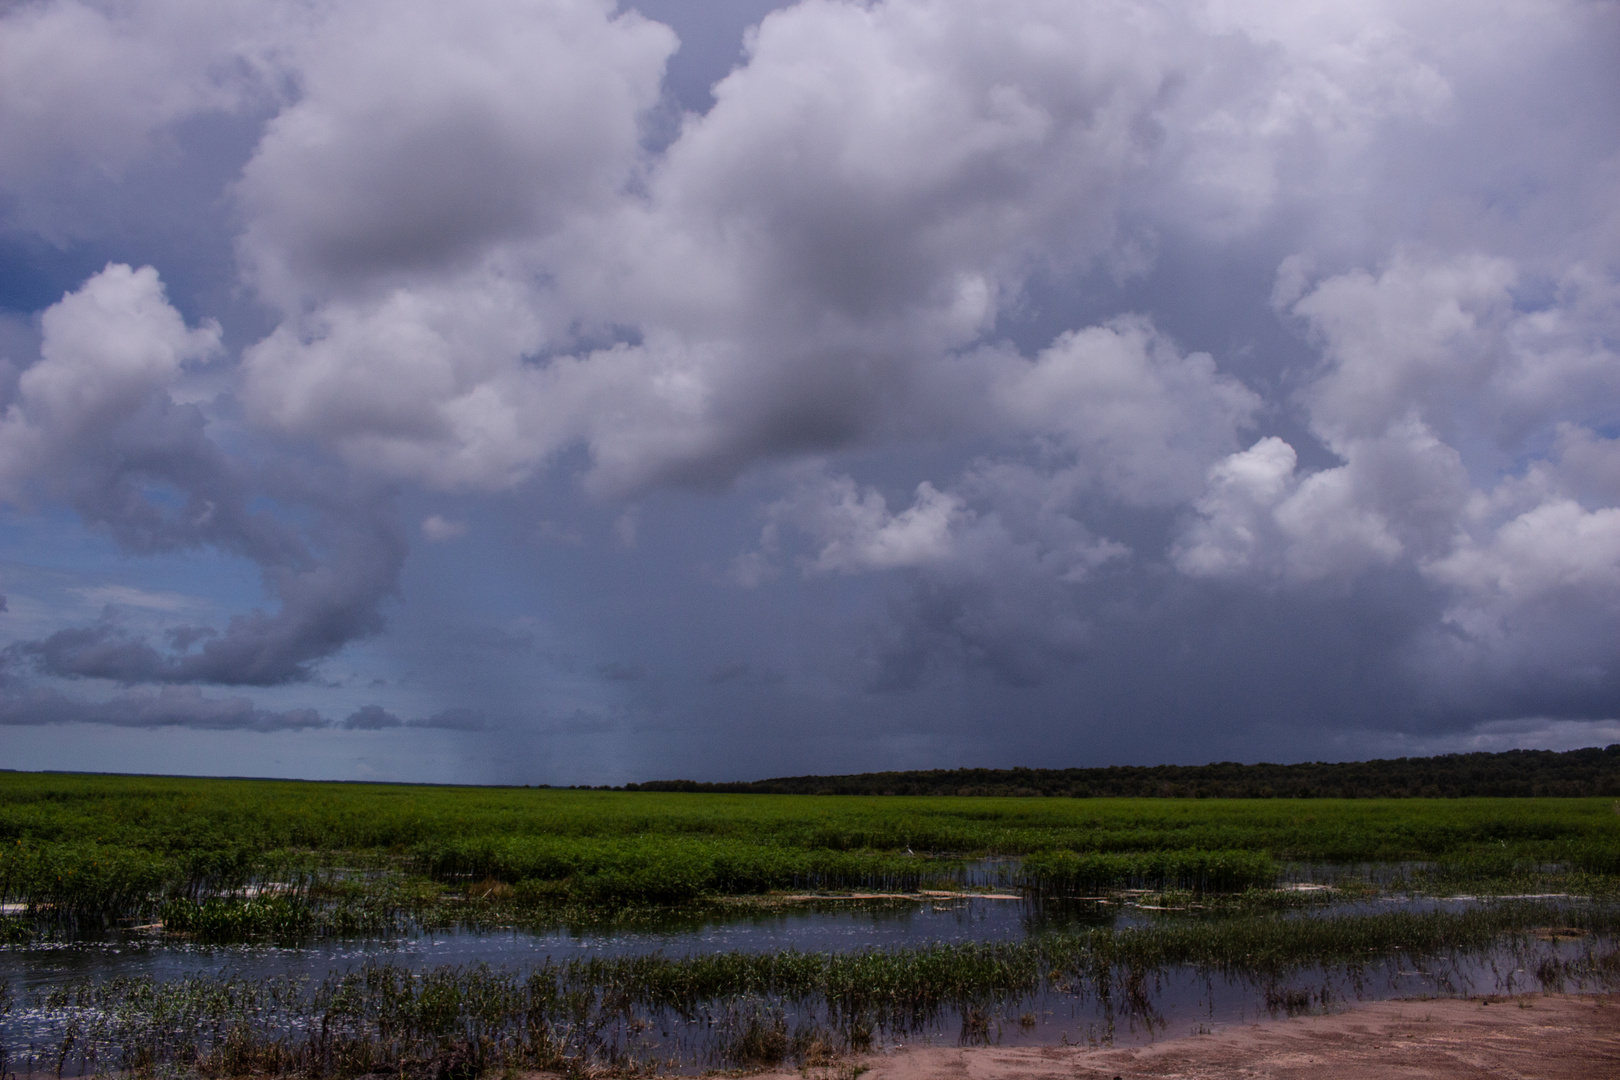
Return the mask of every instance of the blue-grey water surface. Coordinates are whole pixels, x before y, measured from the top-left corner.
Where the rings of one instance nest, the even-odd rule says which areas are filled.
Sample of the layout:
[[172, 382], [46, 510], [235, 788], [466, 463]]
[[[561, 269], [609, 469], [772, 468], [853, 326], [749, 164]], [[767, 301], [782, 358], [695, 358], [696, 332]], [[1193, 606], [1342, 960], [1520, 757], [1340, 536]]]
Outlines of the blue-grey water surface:
[[[733, 951], [766, 952], [785, 950], [843, 952], [945, 943], [1018, 940], [1046, 932], [1103, 926], [1123, 927], [1182, 915], [1117, 904], [1038, 905], [1027, 900], [976, 898], [922, 901], [822, 902], [802, 907], [742, 907], [734, 912], [652, 928], [603, 925], [535, 932], [517, 929], [468, 929], [414, 933], [383, 940], [338, 940], [299, 946], [196, 944], [149, 930], [112, 932], [102, 940], [0, 948], [0, 975], [18, 1005], [0, 1021], [0, 1039], [13, 1046], [50, 1043], [61, 1020], [33, 1002], [57, 985], [131, 975], [163, 980], [199, 975], [256, 980], [288, 975], [316, 981], [384, 961], [420, 970], [479, 964], [520, 972], [548, 960], [653, 953], [675, 956]], [[1380, 960], [1353, 974], [1328, 970], [1293, 971], [1278, 983], [1250, 975], [1216, 975], [1179, 967], [1152, 977], [1146, 1009], [1079, 993], [1045, 992], [1007, 1006], [993, 1021], [987, 1037], [1003, 1043], [1131, 1043], [1275, 1014], [1278, 988], [1311, 994], [1314, 1010], [1381, 998], [1541, 990], [1534, 972], [1541, 958], [1568, 956], [1583, 945], [1568, 941], [1536, 943], [1534, 959], [1505, 946], [1485, 954], [1418, 962], [1400, 956]], [[1404, 910], [1459, 910], [1491, 900], [1392, 895], [1309, 907], [1288, 916], [1302, 918]], [[936, 1029], [905, 1036], [948, 1043], [964, 1036], [960, 1016], [947, 1010]]]

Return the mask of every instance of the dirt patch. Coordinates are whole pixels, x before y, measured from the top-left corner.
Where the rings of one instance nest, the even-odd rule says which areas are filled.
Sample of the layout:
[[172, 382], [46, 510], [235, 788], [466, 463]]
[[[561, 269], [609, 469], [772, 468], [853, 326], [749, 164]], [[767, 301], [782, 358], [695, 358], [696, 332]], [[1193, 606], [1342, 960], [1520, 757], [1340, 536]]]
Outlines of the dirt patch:
[[1620, 995], [1536, 996], [1377, 1002], [1339, 1014], [1216, 1028], [1212, 1033], [1164, 1040], [1146, 1046], [1123, 1049], [1036, 1047], [919, 1048], [856, 1059], [830, 1068], [763, 1074], [781, 1080], [836, 1080], [857, 1075], [863, 1080], [1128, 1080], [1147, 1077], [1186, 1080], [1479, 1080], [1486, 1078], [1536, 1078], [1540, 1080], [1614, 1080], [1620, 1076]]

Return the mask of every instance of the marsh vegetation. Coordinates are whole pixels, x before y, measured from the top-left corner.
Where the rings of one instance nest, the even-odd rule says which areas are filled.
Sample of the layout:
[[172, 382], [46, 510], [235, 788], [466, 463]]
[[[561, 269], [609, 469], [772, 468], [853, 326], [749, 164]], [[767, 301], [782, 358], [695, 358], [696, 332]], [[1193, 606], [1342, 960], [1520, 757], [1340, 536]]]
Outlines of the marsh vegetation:
[[[1612, 799], [1224, 800], [812, 797], [431, 787], [0, 773], [0, 899], [17, 909], [85, 923], [161, 917], [193, 932], [226, 917], [188, 915], [179, 902], [257, 905], [241, 925], [364, 932], [378, 925], [380, 910], [416, 911], [447, 901], [511, 908], [678, 906], [709, 898], [855, 889], [894, 892], [979, 885], [1058, 893], [1140, 887], [1228, 892], [1272, 885], [1286, 866], [1397, 867], [1411, 880], [1602, 892], [1620, 873], [1620, 819]], [[353, 918], [303, 922], [287, 908], [324, 905], [348, 908]]]
[[995, 940], [906, 940], [840, 949], [681, 949], [679, 931], [652, 947], [523, 963], [424, 965], [369, 954], [326, 975], [244, 976], [224, 969], [158, 978], [115, 971], [0, 988], [0, 1024], [9, 1071], [458, 1075], [507, 1066], [644, 1071], [818, 1060], [883, 1041], [1055, 1036], [1048, 1017], [1086, 1015], [1090, 1037], [1111, 1038], [1116, 1023], [1153, 1028], [1170, 985], [1237, 986], [1258, 1008], [1315, 1009], [1421, 971], [1426, 992], [1613, 986], [1620, 982], [1620, 815], [1611, 799], [1318, 800], [1165, 800], [807, 797], [420, 787], [0, 774], [0, 929], [15, 960], [76, 942], [145, 940], [160, 949], [245, 943], [312, 951], [323, 941], [365, 941], [456, 931], [615, 933], [639, 926], [722, 923], [776, 910], [974, 906], [984, 894], [1017, 895], [1018, 933]]

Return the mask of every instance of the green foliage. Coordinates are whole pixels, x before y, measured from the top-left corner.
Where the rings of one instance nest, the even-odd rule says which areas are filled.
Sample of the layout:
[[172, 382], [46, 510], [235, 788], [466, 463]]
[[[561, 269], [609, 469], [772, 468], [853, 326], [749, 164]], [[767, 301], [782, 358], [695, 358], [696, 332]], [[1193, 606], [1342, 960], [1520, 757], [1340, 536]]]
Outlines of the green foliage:
[[679, 780], [626, 785], [627, 790], [771, 794], [1231, 798], [1353, 798], [1582, 797], [1620, 795], [1620, 744], [1569, 751], [1517, 750], [1340, 763], [1313, 762], [1287, 765], [1225, 762], [1206, 765], [1048, 769], [958, 769], [789, 777], [746, 782], [703, 783]]
[[163, 927], [172, 932], [193, 935], [203, 941], [229, 941], [261, 936], [289, 939], [307, 935], [313, 928], [316, 914], [310, 905], [283, 896], [267, 896], [246, 900], [210, 899], [200, 904], [185, 899], [175, 900], [164, 905], [161, 915]]
[[[317, 926], [387, 926], [391, 910], [417, 911], [463, 893], [478, 905], [556, 906], [677, 905], [710, 896], [825, 889], [905, 890], [963, 882], [971, 861], [999, 859], [999, 883], [1059, 891], [1137, 887], [1237, 891], [1274, 882], [1280, 864], [1388, 864], [1422, 868], [1437, 880], [1473, 881], [1550, 873], [1620, 876], [1620, 819], [1610, 799], [1290, 800], [1067, 799], [777, 796], [476, 788], [0, 773], [0, 898], [62, 913], [150, 915], [174, 900], [222, 901], [252, 883], [295, 883]], [[210, 914], [208, 926], [240, 925], [249, 934], [280, 933], [267, 908], [257, 914]]]
[[0, 845], [0, 900], [48, 906], [67, 913], [83, 914], [140, 909], [175, 871], [173, 860], [152, 852], [124, 846], [107, 845], [91, 841], [32, 842], [21, 838]]
[[1613, 836], [1584, 838], [1567, 843], [1562, 851], [1574, 868], [1591, 874], [1620, 875], [1620, 844]]
[[1125, 888], [1183, 889], [1195, 892], [1236, 892], [1275, 885], [1280, 867], [1265, 853], [1236, 850], [1198, 851], [1198, 850], [1113, 853], [1056, 851], [1035, 853], [1022, 860], [1023, 884], [1040, 892], [1094, 892]]
[[543, 883], [562, 883], [565, 888], [551, 893], [590, 903], [678, 904], [711, 894], [733, 895], [762, 893], [770, 890], [855, 887], [914, 889], [928, 879], [948, 880], [957, 863], [870, 851], [844, 851], [750, 843], [738, 839], [655, 833], [636, 837], [487, 837], [472, 841], [423, 845], [415, 851], [414, 865], [437, 880], [490, 879], [518, 885], [525, 895], [541, 896]]

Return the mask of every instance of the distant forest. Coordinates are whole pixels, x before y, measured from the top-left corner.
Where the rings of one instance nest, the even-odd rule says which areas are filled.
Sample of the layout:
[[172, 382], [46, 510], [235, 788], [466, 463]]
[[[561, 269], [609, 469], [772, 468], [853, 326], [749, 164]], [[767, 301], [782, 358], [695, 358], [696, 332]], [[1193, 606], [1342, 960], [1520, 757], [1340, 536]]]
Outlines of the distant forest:
[[1125, 797], [1318, 798], [1602, 796], [1620, 795], [1620, 743], [1606, 747], [1561, 752], [1526, 750], [1342, 763], [1262, 764], [1217, 763], [1208, 765], [1055, 769], [968, 769], [865, 773], [853, 775], [788, 777], [747, 782], [712, 783], [676, 780], [626, 784], [624, 790], [772, 794]]

